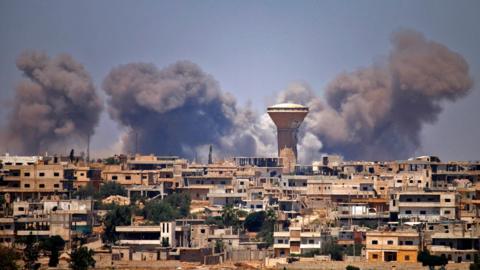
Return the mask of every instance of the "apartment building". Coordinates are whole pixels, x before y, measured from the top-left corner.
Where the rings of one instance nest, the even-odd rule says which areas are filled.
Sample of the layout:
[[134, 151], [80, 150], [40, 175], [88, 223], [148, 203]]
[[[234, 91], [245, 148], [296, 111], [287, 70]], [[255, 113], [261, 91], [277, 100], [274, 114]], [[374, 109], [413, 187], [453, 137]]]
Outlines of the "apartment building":
[[275, 257], [286, 257], [292, 254], [304, 254], [321, 248], [322, 238], [322, 232], [313, 228], [302, 227], [299, 223], [298, 225], [290, 226], [287, 230], [281, 231], [275, 231], [273, 236], [274, 238], [273, 248]]
[[143, 225], [139, 226], [135, 225], [127, 226], [116, 226], [115, 230], [119, 235], [118, 245], [141, 246], [154, 246], [161, 247], [166, 245], [164, 244], [168, 244], [168, 247], [176, 247], [175, 232], [175, 227], [176, 223], [174, 222], [162, 222], [158, 225]]
[[407, 219], [419, 221], [430, 221], [428, 222], [437, 221], [443, 219], [447, 219], [454, 220], [456, 217], [456, 192], [433, 192], [421, 190], [416, 191], [395, 191], [391, 194], [389, 211], [393, 217], [397, 216], [400, 219]]
[[375, 231], [368, 231], [366, 234], [366, 257], [369, 262], [383, 262], [396, 261], [404, 263], [413, 262], [417, 262], [417, 254], [419, 250], [420, 242], [419, 233], [414, 230], [377, 230]]
[[64, 175], [64, 169], [63, 165], [57, 164], [35, 164], [31, 165], [18, 165], [4, 166], [3, 184], [0, 188], [0, 193], [8, 194], [12, 200], [18, 198], [21, 200], [34, 199], [39, 199], [57, 194], [67, 193], [70, 189], [68, 183]]

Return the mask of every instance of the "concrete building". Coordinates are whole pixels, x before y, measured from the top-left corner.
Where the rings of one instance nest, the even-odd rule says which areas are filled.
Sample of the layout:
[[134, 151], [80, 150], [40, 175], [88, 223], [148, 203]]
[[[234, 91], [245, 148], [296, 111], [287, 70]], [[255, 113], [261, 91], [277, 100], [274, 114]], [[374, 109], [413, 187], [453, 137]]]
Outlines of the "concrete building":
[[437, 221], [444, 219], [455, 220], [456, 216], [456, 193], [452, 192], [429, 192], [421, 190], [416, 191], [396, 191], [391, 194], [390, 207], [389, 209], [393, 218], [396, 214], [399, 219], [406, 219], [418, 221]]
[[275, 124], [277, 129], [278, 156], [283, 159], [283, 166], [285, 174], [293, 172], [296, 164], [298, 155], [297, 150], [297, 135], [298, 129], [308, 113], [308, 107], [291, 103], [284, 103], [278, 104], [268, 107], [267, 112]]
[[138, 246], [147, 245], [161, 247], [163, 243], [168, 243], [168, 247], [176, 247], [175, 234], [175, 222], [162, 222], [158, 225], [130, 226], [117, 226], [115, 229], [119, 236], [118, 245]]
[[413, 262], [417, 262], [417, 254], [420, 246], [419, 233], [414, 230], [407, 230], [403, 231], [399, 230], [394, 231], [392, 230], [376, 231], [370, 231], [366, 233], [366, 257], [369, 262], [386, 262], [395, 261], [404, 263]]
[[312, 251], [317, 250], [321, 248], [322, 240], [325, 237], [322, 237], [322, 231], [315, 228], [304, 227], [299, 224], [289, 226], [288, 230], [274, 232], [274, 242], [273, 246], [274, 250], [274, 257], [286, 257], [292, 254], [305, 254]]

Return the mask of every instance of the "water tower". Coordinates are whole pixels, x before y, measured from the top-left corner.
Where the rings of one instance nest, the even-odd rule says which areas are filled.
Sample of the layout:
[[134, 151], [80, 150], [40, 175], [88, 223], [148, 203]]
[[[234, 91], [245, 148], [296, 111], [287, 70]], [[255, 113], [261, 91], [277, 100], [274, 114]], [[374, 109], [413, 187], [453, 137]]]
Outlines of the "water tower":
[[267, 108], [267, 112], [275, 124], [277, 129], [278, 156], [282, 158], [283, 161], [284, 173], [289, 173], [293, 172], [297, 161], [297, 133], [299, 127], [308, 113], [309, 108], [298, 104], [288, 103], [283, 103], [281, 104], [277, 104]]

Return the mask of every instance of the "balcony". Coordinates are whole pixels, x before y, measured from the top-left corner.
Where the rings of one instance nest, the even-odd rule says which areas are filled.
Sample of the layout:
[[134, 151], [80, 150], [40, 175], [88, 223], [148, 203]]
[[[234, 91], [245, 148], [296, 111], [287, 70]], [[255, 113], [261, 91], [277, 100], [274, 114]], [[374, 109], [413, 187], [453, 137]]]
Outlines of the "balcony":
[[36, 236], [48, 236], [50, 234], [50, 230], [18, 230], [17, 232], [17, 236], [27, 236], [31, 234], [31, 235]]
[[285, 243], [281, 244], [274, 244], [273, 247], [275, 249], [288, 249], [290, 248], [290, 244], [286, 244]]

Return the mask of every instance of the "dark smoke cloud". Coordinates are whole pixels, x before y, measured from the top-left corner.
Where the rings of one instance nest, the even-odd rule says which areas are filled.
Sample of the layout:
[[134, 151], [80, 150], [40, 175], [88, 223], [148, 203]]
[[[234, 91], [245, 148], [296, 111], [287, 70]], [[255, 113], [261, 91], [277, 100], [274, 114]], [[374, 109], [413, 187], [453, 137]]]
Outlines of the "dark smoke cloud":
[[91, 78], [82, 65], [77, 62], [70, 56], [65, 54], [59, 55], [54, 58], [49, 58], [46, 54], [35, 51], [29, 51], [21, 54], [17, 60], [17, 68], [23, 72], [24, 78], [17, 86], [11, 112], [9, 118], [7, 132], [8, 150], [13, 150], [21, 154], [36, 154], [42, 151], [53, 151], [64, 150], [66, 142], [76, 145], [85, 145], [88, 136], [92, 135], [99, 120], [99, 116], [102, 109], [102, 102], [96, 94]]
[[304, 123], [305, 134], [314, 134], [321, 142], [322, 149], [316, 146], [308, 152], [340, 153], [349, 159], [370, 159], [374, 160], [408, 158], [421, 146], [420, 131], [426, 123], [435, 123], [446, 101], [454, 101], [466, 95], [473, 86], [468, 65], [462, 56], [450, 50], [442, 44], [428, 40], [420, 33], [408, 29], [392, 34], [392, 49], [385, 63], [359, 69], [353, 72], [340, 74], [327, 86], [324, 99], [319, 99], [307, 85], [295, 85], [279, 95], [279, 101], [291, 101], [303, 103], [310, 107], [310, 112]]
[[179, 155], [191, 158], [200, 155], [208, 155], [207, 146], [213, 143], [215, 153], [226, 155], [232, 154], [243, 155], [251, 155], [257, 151], [257, 139], [251, 127], [257, 120], [256, 115], [248, 108], [242, 109], [237, 107], [235, 99], [229, 94], [222, 91], [214, 78], [201, 70], [196, 64], [186, 61], [180, 61], [160, 70], [152, 64], [138, 63], [127, 64], [114, 68], [104, 80], [103, 87], [109, 97], [108, 103], [111, 117], [123, 126], [129, 128], [124, 140], [124, 150], [129, 153], [134, 151], [137, 139], [138, 151], [144, 153], [152, 153], [168, 155]]

